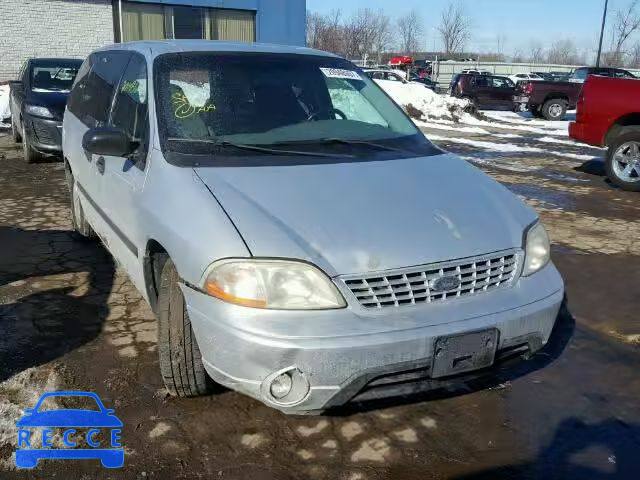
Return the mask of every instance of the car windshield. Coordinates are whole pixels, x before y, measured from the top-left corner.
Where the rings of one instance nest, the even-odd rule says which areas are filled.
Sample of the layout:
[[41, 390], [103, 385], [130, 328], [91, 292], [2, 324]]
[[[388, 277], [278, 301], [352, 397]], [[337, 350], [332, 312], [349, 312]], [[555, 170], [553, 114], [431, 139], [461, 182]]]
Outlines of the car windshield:
[[321, 143], [325, 140], [391, 141], [403, 138], [422, 143], [427, 142], [408, 117], [371, 79], [346, 60], [317, 55], [194, 52], [162, 55], [156, 60], [154, 72], [158, 120], [163, 149], [181, 153], [189, 153], [205, 144], [221, 145], [229, 143], [247, 145], [305, 144]]
[[60, 92], [69, 92], [73, 83], [82, 61], [70, 61], [66, 62], [62, 61], [60, 62], [51, 62], [35, 63], [31, 69], [31, 87], [33, 91], [49, 92], [53, 91]]

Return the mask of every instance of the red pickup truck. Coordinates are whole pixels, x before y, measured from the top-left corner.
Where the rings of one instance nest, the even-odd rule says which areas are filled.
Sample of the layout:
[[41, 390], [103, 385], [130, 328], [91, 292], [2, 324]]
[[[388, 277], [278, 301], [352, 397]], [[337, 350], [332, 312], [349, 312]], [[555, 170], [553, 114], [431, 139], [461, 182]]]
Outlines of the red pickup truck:
[[632, 79], [620, 79], [597, 76], [590, 76], [586, 82], [578, 99], [576, 121], [570, 124], [569, 131], [571, 138], [591, 145], [608, 147], [605, 168], [610, 181], [625, 190], [640, 191], [640, 81]]

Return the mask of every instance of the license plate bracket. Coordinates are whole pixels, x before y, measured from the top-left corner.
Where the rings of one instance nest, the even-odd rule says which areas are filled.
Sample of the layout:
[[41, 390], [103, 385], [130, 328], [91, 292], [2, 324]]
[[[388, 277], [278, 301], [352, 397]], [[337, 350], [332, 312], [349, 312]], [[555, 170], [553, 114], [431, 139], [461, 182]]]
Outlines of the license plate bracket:
[[489, 329], [481, 331], [468, 333], [452, 336], [439, 337], [435, 342], [431, 378], [439, 378], [458, 374], [489, 367], [494, 363], [498, 340], [498, 329]]

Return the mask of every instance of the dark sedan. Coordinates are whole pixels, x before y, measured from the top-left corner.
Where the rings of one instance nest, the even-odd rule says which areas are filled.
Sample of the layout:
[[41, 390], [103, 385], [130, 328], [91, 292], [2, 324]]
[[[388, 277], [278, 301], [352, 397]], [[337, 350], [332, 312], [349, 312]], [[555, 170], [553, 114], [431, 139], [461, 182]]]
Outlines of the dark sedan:
[[74, 59], [48, 58], [34, 58], [26, 61], [22, 67], [17, 81], [10, 82], [10, 98], [11, 120], [13, 137], [16, 142], [22, 141], [25, 160], [30, 163], [37, 160], [44, 154], [56, 154], [61, 152], [62, 120], [69, 92], [82, 61]]

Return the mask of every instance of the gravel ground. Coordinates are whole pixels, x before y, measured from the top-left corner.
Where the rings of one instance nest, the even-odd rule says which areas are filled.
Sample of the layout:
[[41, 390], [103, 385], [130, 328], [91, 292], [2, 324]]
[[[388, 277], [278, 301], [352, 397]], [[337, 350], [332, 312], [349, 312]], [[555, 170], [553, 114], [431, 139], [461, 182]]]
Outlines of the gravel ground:
[[[551, 344], [533, 359], [476, 384], [461, 384], [459, 388], [391, 402], [351, 406], [321, 417], [289, 417], [236, 393], [225, 390], [209, 397], [186, 400], [168, 398], [158, 375], [155, 317], [100, 244], [75, 241], [71, 235], [62, 164], [53, 160], [27, 166], [6, 133], [0, 132], [0, 470], [0, 478], [107, 478], [342, 479], [346, 480], [451, 478], [464, 479], [527, 478], [532, 479], [636, 479], [640, 468], [640, 323], [637, 316], [640, 309], [640, 196], [613, 188], [604, 178], [601, 150], [573, 144], [555, 128], [512, 117], [509, 122], [462, 128], [441, 124], [423, 128], [437, 144], [474, 162], [538, 210], [552, 237], [554, 259], [567, 283], [569, 306], [561, 315]], [[15, 470], [12, 457], [17, 444], [16, 422], [44, 391], [73, 389], [92, 391], [123, 421], [124, 466], [118, 470], [105, 470], [98, 461], [41, 461], [33, 471]], [[524, 125], [537, 131], [513, 129]]]

